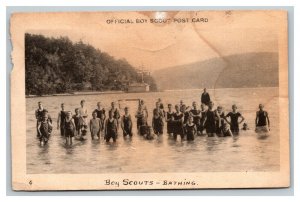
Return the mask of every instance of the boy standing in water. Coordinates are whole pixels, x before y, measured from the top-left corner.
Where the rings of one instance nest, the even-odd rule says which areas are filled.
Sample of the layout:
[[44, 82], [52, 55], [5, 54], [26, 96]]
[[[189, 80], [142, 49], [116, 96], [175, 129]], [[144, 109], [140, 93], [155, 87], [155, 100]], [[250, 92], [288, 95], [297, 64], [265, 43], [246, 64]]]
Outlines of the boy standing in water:
[[174, 112], [172, 110], [172, 104], [168, 104], [168, 112], [167, 110], [165, 118], [167, 125], [167, 131], [168, 135], [172, 135], [174, 132], [174, 127], [173, 129], [174, 125], [173, 123], [174, 119]]
[[101, 132], [105, 131], [104, 130], [104, 123], [106, 118], [105, 109], [101, 106], [101, 102], [98, 102], [97, 105], [97, 109], [96, 109], [93, 111], [97, 113], [97, 118], [99, 118], [101, 122]]
[[83, 136], [86, 135], [87, 131], [88, 120], [87, 119], [88, 115], [87, 108], [85, 106], [85, 100], [81, 100], [80, 105], [82, 106], [79, 109], [79, 114], [82, 118], [81, 133]]
[[118, 108], [116, 107], [116, 103], [115, 102], [111, 102], [111, 107], [110, 111], [113, 113], [113, 117], [117, 122], [117, 130], [119, 128], [119, 124], [120, 114]]
[[163, 118], [164, 116], [164, 112], [160, 107], [160, 103], [158, 102], [156, 102], [156, 105], [154, 109], [153, 110], [153, 117], [155, 113], [156, 110], [159, 115], [160, 116]]
[[188, 112], [185, 104], [183, 104], [182, 107], [183, 121], [183, 126], [186, 124], [190, 115], [190, 113]]
[[213, 109], [214, 104], [211, 100], [208, 105], [208, 109], [206, 113], [206, 117], [204, 121], [204, 123], [208, 137], [213, 137], [215, 135], [216, 131], [216, 114]]
[[66, 140], [66, 145], [72, 145], [72, 138], [74, 137], [75, 129], [75, 124], [72, 117], [72, 113], [69, 111], [68, 110], [66, 117], [64, 125], [64, 128], [65, 132], [64, 132]]
[[117, 134], [117, 130], [118, 124], [117, 126], [117, 121], [114, 117], [114, 113], [111, 109], [109, 112], [109, 118], [106, 120], [105, 125], [105, 137], [104, 135], [106, 142], [109, 142], [112, 137], [114, 143], [115, 141], [116, 143]]
[[268, 116], [268, 112], [266, 111], [264, 111], [264, 107], [263, 104], [259, 104], [259, 111], [256, 112], [256, 118], [255, 122], [256, 126], [256, 131], [263, 130], [261, 131], [266, 132], [270, 130], [270, 121]]
[[175, 109], [176, 111], [173, 116], [174, 116], [174, 122], [173, 126], [174, 130], [173, 129], [174, 134], [173, 135], [175, 140], [177, 140], [177, 135], [180, 135], [181, 136], [181, 140], [183, 140], [184, 136], [183, 131], [183, 115], [180, 111], [180, 109], [179, 105], [175, 105]]
[[195, 101], [192, 104], [193, 107], [190, 111], [190, 116], [194, 117], [193, 118], [193, 122], [196, 126], [197, 130], [197, 134], [199, 135], [201, 134], [200, 130], [201, 131], [200, 121], [201, 117], [201, 111], [197, 109], [197, 105]]
[[60, 132], [61, 136], [64, 136], [64, 124], [66, 116], [66, 111], [64, 109], [64, 103], [61, 103], [61, 110], [58, 114], [57, 123], [57, 127], [58, 131], [60, 128]]
[[82, 139], [81, 134], [81, 128], [83, 124], [83, 120], [79, 113], [79, 109], [77, 107], [75, 110], [75, 115], [73, 115], [73, 118], [75, 126], [76, 135], [78, 138], [79, 136], [81, 140]]
[[122, 116], [121, 121], [121, 127], [123, 131], [123, 135], [125, 138], [128, 134], [131, 138], [132, 136], [132, 124], [131, 115], [129, 113], [129, 109], [130, 108], [126, 107], [124, 109], [125, 114]]
[[38, 103], [38, 110], [37, 108], [35, 112], [36, 122], [37, 136], [38, 138], [40, 134], [39, 133], [38, 128], [39, 122], [41, 122], [43, 118], [43, 113], [44, 115], [45, 110], [42, 105], [42, 103], [40, 100]]
[[193, 141], [194, 139], [194, 137], [197, 132], [196, 124], [194, 124], [193, 119], [193, 117], [191, 116], [189, 116], [188, 121], [185, 126], [185, 128], [184, 126], [185, 132], [187, 136], [187, 141]]
[[97, 113], [95, 112], [93, 112], [92, 115], [93, 118], [90, 121], [90, 128], [91, 136], [92, 140], [94, 140], [94, 136], [97, 136], [100, 141], [100, 135], [101, 129], [102, 127], [100, 118], [97, 117]]
[[42, 120], [38, 123], [38, 127], [37, 127], [39, 135], [40, 145], [42, 146], [47, 143], [51, 134], [52, 130], [52, 125], [48, 118], [48, 117], [47, 113], [44, 113], [42, 117]]
[[163, 117], [159, 112], [158, 110], [160, 109], [154, 109], [154, 113], [152, 121], [152, 125], [154, 133], [154, 134], [158, 135], [162, 135], [163, 133], [163, 128], [164, 124], [163, 121]]
[[139, 105], [141, 108], [142, 113], [143, 111], [144, 117], [146, 120], [147, 123], [148, 115], [148, 111], [146, 106], [144, 100], [141, 99], [139, 103]]
[[[137, 120], [137, 129], [139, 133], [140, 131], [140, 126], [141, 126], [144, 119], [147, 120], [147, 119], [144, 114], [142, 108], [141, 104], [140, 106], [139, 104], [138, 109], [135, 116]], [[146, 122], [147, 124], [147, 121]]]
[[[242, 113], [237, 112], [237, 107], [234, 103], [234, 105], [232, 105], [232, 112], [229, 112], [226, 116], [225, 118], [226, 122], [230, 124], [230, 128], [232, 132], [232, 133], [237, 134], [239, 133], [239, 124], [240, 124], [244, 121], [244, 117], [240, 114]], [[230, 117], [230, 123], [227, 119], [227, 117]], [[239, 119], [241, 116], [241, 120], [239, 123]]]

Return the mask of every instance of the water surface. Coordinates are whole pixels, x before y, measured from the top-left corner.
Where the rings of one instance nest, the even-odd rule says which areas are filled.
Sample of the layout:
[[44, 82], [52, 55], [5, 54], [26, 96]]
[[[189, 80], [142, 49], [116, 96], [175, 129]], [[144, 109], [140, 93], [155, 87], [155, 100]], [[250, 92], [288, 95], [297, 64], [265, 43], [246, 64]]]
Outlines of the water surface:
[[[187, 172], [258, 171], [279, 171], [279, 157], [278, 100], [278, 88], [266, 88], [244, 89], [224, 89], [208, 90], [216, 106], [222, 105], [227, 113], [231, 109], [231, 104], [236, 104], [249, 126], [251, 130], [241, 132], [239, 136], [231, 137], [215, 137], [197, 136], [194, 142], [180, 141], [180, 137], [176, 142], [166, 134], [149, 142], [136, 134], [135, 126], [133, 139], [123, 139], [121, 132], [116, 143], [105, 143], [103, 139], [92, 141], [89, 134], [84, 142], [74, 140], [72, 147], [66, 147], [64, 139], [60, 137], [59, 132], [56, 128], [57, 115], [60, 109], [60, 103], [64, 102], [66, 110], [74, 111], [75, 108], [80, 106], [80, 100], [85, 98], [90, 118], [92, 112], [96, 107], [96, 102], [100, 101], [107, 110], [111, 101], [143, 98], [151, 115], [156, 99], [161, 97], [165, 106], [169, 103], [176, 104], [182, 99], [187, 105], [191, 105], [192, 101], [200, 101], [201, 90], [169, 91], [165, 92], [149, 93], [110, 94], [96, 95], [56, 96], [50, 97], [26, 98], [27, 122], [27, 147], [26, 151], [27, 161], [27, 173], [35, 174], [40, 173], [93, 173], [168, 172]], [[44, 106], [53, 118], [54, 128], [51, 139], [46, 146], [40, 147], [35, 130], [36, 123], [34, 114], [38, 101], [42, 101]], [[271, 124], [271, 134], [266, 138], [259, 138], [254, 131], [255, 114], [259, 103], [265, 104], [265, 108], [269, 113]], [[137, 101], [120, 101], [120, 107], [129, 106], [133, 118], [137, 107]]]

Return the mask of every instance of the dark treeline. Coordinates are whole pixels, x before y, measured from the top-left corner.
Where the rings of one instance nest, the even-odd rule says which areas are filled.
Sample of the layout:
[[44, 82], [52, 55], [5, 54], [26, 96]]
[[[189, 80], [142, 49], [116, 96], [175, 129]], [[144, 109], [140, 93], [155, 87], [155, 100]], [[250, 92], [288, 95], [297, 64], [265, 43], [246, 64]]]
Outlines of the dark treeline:
[[[58, 93], [63, 93], [75, 91], [90, 90], [104, 91], [109, 90], [126, 90], [127, 85], [132, 82], [141, 82], [141, 76], [137, 73], [136, 69], [132, 66], [124, 59], [117, 60], [113, 57], [106, 53], [94, 48], [93, 46], [85, 44], [81, 42], [74, 43], [66, 37], [54, 38], [48, 38], [41, 35], [25, 34], [25, 70], [26, 94], [40, 95]], [[154, 80], [151, 76], [144, 76], [144, 81], [150, 85], [150, 90], [155, 91], [156, 87]]]

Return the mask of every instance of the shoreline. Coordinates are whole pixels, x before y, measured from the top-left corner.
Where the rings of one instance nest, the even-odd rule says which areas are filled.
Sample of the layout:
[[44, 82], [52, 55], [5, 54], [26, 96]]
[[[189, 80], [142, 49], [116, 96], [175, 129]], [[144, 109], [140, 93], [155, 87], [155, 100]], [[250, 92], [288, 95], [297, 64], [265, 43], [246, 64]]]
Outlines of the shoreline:
[[[129, 93], [127, 94], [134, 93], [147, 93], [160, 92], [164, 92], [181, 91], [185, 91], [198, 90], [202, 90], [202, 88], [198, 88], [200, 89], [183, 89], [165, 90], [152, 91], [144, 92], [135, 92], [117, 91], [87, 91], [77, 92], [65, 93], [61, 93], [42, 95], [25, 95], [25, 98], [31, 98], [44, 97], [61, 96], [65, 96], [84, 95], [93, 95], [112, 94], [124, 94]], [[241, 87], [244, 89], [254, 89], [271, 88], [279, 88], [277, 87], [269, 86], [271, 87]], [[218, 89], [239, 89], [237, 88], [215, 88]], [[208, 89], [210, 91], [214, 89]]]

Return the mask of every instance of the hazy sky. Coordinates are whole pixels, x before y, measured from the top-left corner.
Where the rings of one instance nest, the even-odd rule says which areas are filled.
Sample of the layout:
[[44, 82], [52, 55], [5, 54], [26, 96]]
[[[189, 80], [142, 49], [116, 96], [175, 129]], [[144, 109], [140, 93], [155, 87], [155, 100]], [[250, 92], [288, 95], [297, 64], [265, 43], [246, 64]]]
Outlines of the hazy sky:
[[[37, 14], [34, 16], [24, 16], [24, 22], [30, 22], [26, 24], [28, 32], [42, 34], [46, 36], [67, 36], [73, 41], [78, 41], [80, 40], [108, 53], [117, 58], [125, 58], [133, 65], [138, 66], [142, 65], [151, 70], [191, 63], [215, 57], [220, 57], [233, 54], [240, 54], [248, 52], [277, 52], [277, 35], [283, 15], [277, 12], [251, 11], [246, 12], [238, 11], [202, 11], [200, 12], [142, 12], [144, 13], [131, 12], [111, 13], [113, 12], [99, 13], [69, 13]], [[145, 19], [149, 22], [142, 24], [107, 24], [106, 20], [127, 19], [136, 20], [136, 18]], [[171, 23], [159, 24], [149, 23], [150, 18], [153, 19], [171, 19]], [[203, 23], [191, 23], [192, 18], [207, 18], [209, 22]], [[183, 23], [173, 22], [174, 19], [185, 19], [189, 19], [189, 23]]]

